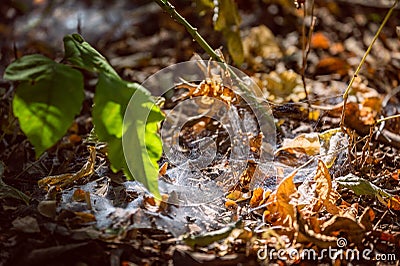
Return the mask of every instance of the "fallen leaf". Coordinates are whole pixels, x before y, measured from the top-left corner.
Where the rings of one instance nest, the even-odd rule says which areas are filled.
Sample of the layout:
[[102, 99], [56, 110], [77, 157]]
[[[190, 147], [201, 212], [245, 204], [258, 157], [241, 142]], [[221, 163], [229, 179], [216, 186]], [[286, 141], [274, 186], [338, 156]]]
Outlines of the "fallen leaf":
[[37, 208], [40, 214], [46, 217], [51, 218], [55, 218], [56, 214], [56, 210], [57, 204], [56, 200], [46, 200], [39, 202], [39, 203]]
[[297, 136], [293, 139], [285, 139], [282, 144], [282, 147], [278, 149], [276, 153], [280, 151], [284, 150], [290, 153], [295, 153], [297, 152], [304, 153], [311, 156], [318, 155], [320, 152], [320, 148], [321, 148], [319, 140], [319, 135], [316, 133], [304, 133], [306, 134], [301, 134]]
[[317, 49], [328, 49], [330, 46], [330, 41], [328, 37], [322, 32], [317, 32], [313, 34], [311, 40], [311, 47]]
[[400, 211], [400, 196], [394, 195], [396, 196], [391, 197], [388, 202], [388, 208], [389, 208], [393, 210]]
[[348, 217], [334, 216], [326, 222], [321, 226], [321, 230], [324, 234], [329, 235], [333, 235], [338, 236], [342, 233], [345, 233], [347, 237], [347, 240], [352, 242], [357, 245], [361, 245], [363, 237], [364, 239], [365, 228], [359, 223], [353, 219]]
[[348, 174], [348, 175], [336, 178], [335, 181], [340, 185], [344, 187], [350, 188], [352, 190], [358, 195], [370, 195], [387, 197], [391, 197], [391, 195], [383, 189], [376, 186], [369, 181], [354, 175], [355, 174]]
[[334, 73], [338, 74], [342, 76], [347, 75], [350, 68], [349, 64], [344, 60], [340, 58], [336, 57], [327, 57], [322, 59], [321, 59], [318, 63], [316, 67], [316, 74], [319, 75], [323, 75], [334, 74]]
[[235, 228], [239, 228], [242, 224], [242, 220], [239, 220], [225, 227], [218, 230], [213, 231], [204, 233], [196, 236], [185, 235], [182, 237], [185, 243], [192, 248], [196, 246], [204, 247], [209, 245], [213, 243], [214, 242], [219, 241], [228, 237]]
[[233, 190], [233, 191], [229, 193], [226, 197], [226, 198], [230, 200], [234, 200], [234, 201], [239, 199], [243, 196], [241, 195], [244, 193], [239, 190]]
[[373, 225], [372, 223], [375, 218], [375, 214], [371, 207], [367, 207], [362, 214], [359, 219], [359, 223], [363, 225], [366, 230], [369, 231], [373, 229]]
[[28, 205], [30, 200], [30, 197], [26, 195], [26, 194], [15, 188], [11, 186], [10, 186], [3, 182], [2, 178], [4, 171], [4, 166], [2, 162], [0, 162], [0, 199], [5, 198], [12, 198], [23, 201], [24, 203]]
[[15, 229], [22, 232], [27, 233], [40, 233], [40, 229], [38, 223], [36, 219], [30, 216], [27, 216], [23, 217], [19, 217], [12, 221], [12, 224]]
[[323, 205], [329, 213], [336, 215], [339, 214], [340, 210], [335, 204], [337, 200], [338, 200], [340, 196], [337, 191], [333, 189], [332, 184], [332, 180], [327, 167], [323, 161], [319, 159], [316, 174], [314, 177], [314, 180], [316, 184], [315, 190], [317, 194], [317, 198], [316, 207], [317, 205], [316, 211], [318, 211]]
[[276, 190], [271, 194], [266, 203], [266, 208], [270, 213], [270, 217], [278, 216], [277, 221], [267, 220], [274, 225], [284, 225], [289, 227], [293, 227], [293, 222], [295, 219], [295, 211], [294, 206], [291, 202], [292, 198], [297, 197], [297, 190], [293, 181], [294, 176], [298, 173], [295, 171], [281, 181]]
[[264, 190], [263, 188], [259, 187], [255, 189], [254, 188], [253, 194], [250, 201], [250, 207], [253, 208], [259, 206], [259, 205], [263, 198]]

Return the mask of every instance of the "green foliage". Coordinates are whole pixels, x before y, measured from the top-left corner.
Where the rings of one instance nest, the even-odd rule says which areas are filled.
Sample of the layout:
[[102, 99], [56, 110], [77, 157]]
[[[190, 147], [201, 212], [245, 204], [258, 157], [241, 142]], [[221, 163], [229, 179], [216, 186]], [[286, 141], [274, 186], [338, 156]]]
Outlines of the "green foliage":
[[13, 63], [6, 69], [4, 78], [10, 80], [17, 80], [21, 81], [17, 87], [13, 103], [13, 110], [14, 114], [19, 120], [20, 126], [22, 130], [27, 136], [29, 140], [35, 147], [36, 157], [40, 155], [47, 149], [54, 145], [65, 133], [72, 123], [75, 115], [79, 114], [84, 97], [83, 86], [83, 79], [80, 72], [67, 66], [55, 62], [41, 55], [31, 55], [20, 58]]
[[3, 174], [4, 170], [4, 166], [1, 161], [0, 164], [0, 199], [7, 198], [12, 198], [23, 201], [24, 203], [28, 205], [31, 198], [19, 190], [15, 188], [4, 183], [2, 179]]
[[238, 11], [237, 6], [234, 0], [217, 0], [217, 8], [218, 12], [215, 15], [214, 25], [214, 29], [218, 31], [222, 31], [223, 35], [227, 42], [227, 47], [230, 54], [234, 62], [239, 65], [243, 62], [244, 58], [243, 45], [241, 40], [239, 27], [241, 20]]
[[107, 61], [106, 58], [97, 51], [78, 34], [73, 34], [71, 35], [66, 35], [63, 40], [64, 42], [65, 56], [64, 58], [71, 63], [76, 67], [82, 68], [92, 72], [101, 73], [108, 75], [116, 79], [120, 79], [119, 75], [116, 72], [112, 67]]
[[[145, 103], [143, 104], [130, 104], [125, 115], [124, 132], [126, 135], [124, 139], [124, 148], [130, 147], [133, 151], [137, 149], [140, 150], [145, 150], [148, 152], [148, 156], [138, 156], [138, 154], [134, 152], [127, 152], [126, 154], [129, 167], [131, 171], [136, 174], [135, 178], [142, 182], [147, 187], [151, 190], [155, 188], [156, 182], [150, 183], [142, 178], [146, 176], [156, 176], [158, 175], [156, 158], [160, 158], [162, 151], [161, 147], [162, 145], [161, 140], [157, 137], [158, 123], [163, 117], [159, 109], [154, 107], [154, 105], [144, 101], [148, 98], [148, 94], [142, 90], [137, 90], [134, 96], [134, 101]], [[146, 124], [142, 122], [146, 120]]]
[[350, 174], [347, 175], [342, 177], [336, 178], [335, 180], [338, 184], [342, 186], [350, 189], [354, 191], [355, 194], [360, 195], [372, 195], [377, 196], [390, 197], [391, 195], [384, 190], [382, 188], [378, 187], [369, 181], [354, 175], [350, 173]]
[[[98, 81], [94, 100], [93, 119], [96, 133], [100, 141], [108, 142], [108, 157], [111, 163], [112, 170], [116, 172], [122, 169], [129, 179], [135, 178], [146, 186], [154, 195], [159, 196], [158, 187], [158, 167], [157, 162], [161, 156], [162, 150], [162, 144], [157, 132], [159, 123], [163, 118], [161, 111], [154, 103], [149, 92], [139, 84], [127, 82], [121, 79], [117, 73], [102, 55], [98, 52], [78, 34], [64, 36], [65, 55], [64, 60], [72, 65], [60, 64], [40, 55], [31, 55], [20, 58], [7, 67], [3, 78], [14, 81], [19, 81], [13, 103], [14, 114], [19, 120], [21, 128], [35, 148], [37, 157], [56, 143], [65, 133], [80, 110], [84, 97], [82, 73], [74, 68], [87, 70], [98, 74]], [[122, 141], [124, 115], [133, 94], [139, 95], [131, 105], [138, 110], [130, 115], [131, 126], [128, 131], [135, 133], [130, 135], [129, 149], [134, 156], [131, 161], [126, 161], [123, 150]], [[147, 115], [139, 110], [146, 110]]]

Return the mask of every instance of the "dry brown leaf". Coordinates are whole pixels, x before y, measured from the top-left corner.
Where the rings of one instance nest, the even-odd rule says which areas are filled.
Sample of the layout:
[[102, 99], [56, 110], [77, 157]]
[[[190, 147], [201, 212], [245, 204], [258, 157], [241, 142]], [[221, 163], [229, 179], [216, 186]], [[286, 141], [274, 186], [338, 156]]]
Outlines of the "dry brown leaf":
[[255, 189], [254, 188], [253, 194], [250, 201], [250, 207], [253, 208], [259, 206], [259, 205], [263, 198], [264, 190], [263, 188], [259, 187]]
[[322, 225], [321, 228], [322, 233], [326, 235], [332, 235], [337, 236], [341, 233], [345, 233], [347, 240], [352, 242], [358, 245], [361, 244], [365, 231], [365, 227], [353, 219], [348, 217], [334, 216]]
[[396, 195], [396, 196], [391, 197], [388, 202], [388, 208], [392, 209], [393, 210], [400, 211], [400, 197]]
[[367, 207], [362, 214], [359, 219], [360, 224], [362, 224], [368, 232], [369, 231], [373, 229], [373, 225], [372, 223], [375, 218], [375, 214], [371, 207]]
[[328, 37], [322, 32], [317, 32], [313, 34], [311, 40], [311, 47], [317, 49], [328, 49], [330, 46], [330, 41]]
[[297, 136], [293, 139], [285, 139], [282, 144], [282, 147], [277, 150], [277, 154], [280, 151], [284, 150], [290, 153], [295, 153], [297, 152], [304, 153], [310, 156], [317, 155], [320, 153], [320, 148], [321, 148], [319, 140], [319, 135], [316, 133], [307, 133], [305, 134], [301, 134]]
[[232, 200], [227, 200], [225, 203], [225, 208], [232, 211], [232, 210], [236, 210], [238, 208], [238, 204], [234, 201]]
[[168, 166], [168, 162], [164, 162], [166, 163], [162, 163], [164, 164], [160, 167], [158, 175], [160, 177], [165, 175], [167, 171]]
[[82, 168], [78, 172], [45, 177], [39, 180], [38, 183], [39, 186], [47, 191], [50, 187], [55, 186], [64, 189], [72, 185], [76, 181], [82, 178], [92, 175], [94, 171], [94, 167], [96, 158], [96, 148], [92, 146], [87, 146], [90, 153], [88, 160]]
[[250, 149], [256, 157], [258, 157], [260, 156], [262, 143], [263, 137], [264, 137], [262, 132], [261, 132], [256, 136], [251, 136], [250, 139], [249, 143], [250, 145]]
[[328, 58], [324, 58], [319, 61], [316, 67], [316, 74], [321, 75], [334, 74], [334, 73], [338, 74], [342, 76], [347, 75], [350, 67], [348, 63], [344, 60], [340, 58], [334, 57], [326, 57]]
[[[297, 190], [293, 181], [294, 176], [297, 174], [297, 170], [291, 174], [281, 181], [276, 190], [270, 196], [267, 201], [267, 210], [269, 211], [269, 215], [266, 220], [274, 225], [282, 225], [286, 226], [291, 227], [293, 226], [293, 222], [295, 218], [295, 210], [293, 205], [291, 202], [292, 198], [297, 197]], [[278, 217], [274, 222], [271, 218], [277, 215]]]
[[239, 178], [239, 179], [238, 183], [233, 186], [230, 190], [230, 191], [234, 191], [236, 190], [244, 192], [248, 192], [249, 190], [250, 184], [255, 173], [257, 169], [257, 163], [249, 159], [246, 170], [243, 171]]
[[332, 180], [327, 167], [323, 161], [319, 159], [316, 174], [314, 177], [314, 180], [316, 184], [316, 188], [315, 189], [317, 194], [318, 200], [316, 204], [317, 205], [315, 210], [318, 211], [323, 205], [328, 212], [335, 215], [340, 213], [340, 209], [335, 205], [336, 201], [338, 200], [340, 196], [337, 191], [333, 189], [332, 184]]
[[72, 200], [79, 202], [84, 202], [86, 197], [85, 195], [85, 191], [79, 188], [75, 190], [72, 196]]

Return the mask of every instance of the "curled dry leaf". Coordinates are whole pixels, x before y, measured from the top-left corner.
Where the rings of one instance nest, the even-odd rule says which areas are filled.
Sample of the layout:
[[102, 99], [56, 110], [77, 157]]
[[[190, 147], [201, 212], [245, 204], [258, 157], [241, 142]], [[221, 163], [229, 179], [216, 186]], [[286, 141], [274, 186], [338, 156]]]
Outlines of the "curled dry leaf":
[[297, 136], [293, 139], [285, 139], [282, 144], [281, 148], [277, 150], [277, 154], [280, 151], [284, 150], [290, 153], [300, 152], [311, 156], [320, 154], [320, 148], [319, 135], [316, 133], [307, 133], [305, 134], [301, 134]]
[[259, 206], [260, 202], [262, 201], [264, 192], [263, 188], [259, 187], [255, 189], [254, 188], [253, 194], [250, 201], [250, 207], [253, 208]]
[[322, 233], [326, 235], [330, 235], [339, 236], [343, 232], [346, 236], [347, 240], [352, 242], [360, 246], [366, 230], [364, 226], [360, 223], [359, 223], [354, 219], [348, 217], [338, 216], [334, 216], [322, 225], [321, 228]]
[[250, 202], [250, 207], [253, 208], [257, 207], [265, 203], [265, 202], [269, 197], [271, 195], [272, 191], [268, 189], [269, 190], [264, 190], [263, 188], [259, 187], [255, 189], [254, 189]]
[[295, 218], [295, 213], [294, 206], [291, 202], [292, 198], [297, 197], [297, 190], [293, 181], [294, 176], [296, 175], [297, 171], [296, 171], [291, 174], [281, 181], [276, 190], [270, 196], [267, 201], [267, 210], [270, 215], [265, 217], [266, 221], [270, 222], [274, 225], [282, 225], [286, 226], [291, 227], [293, 226], [293, 222]]
[[335, 215], [340, 213], [340, 209], [335, 204], [337, 200], [338, 200], [340, 196], [336, 190], [332, 186], [332, 180], [327, 167], [323, 161], [319, 159], [317, 170], [314, 179], [316, 186], [315, 190], [317, 194], [317, 200], [315, 203], [314, 210], [319, 211], [324, 206], [328, 212]]
[[45, 177], [38, 181], [38, 186], [46, 190], [53, 186], [56, 186], [64, 189], [72, 185], [76, 181], [82, 178], [92, 175], [94, 171], [94, 167], [96, 158], [96, 149], [92, 146], [87, 146], [90, 153], [88, 161], [85, 164], [78, 172]]

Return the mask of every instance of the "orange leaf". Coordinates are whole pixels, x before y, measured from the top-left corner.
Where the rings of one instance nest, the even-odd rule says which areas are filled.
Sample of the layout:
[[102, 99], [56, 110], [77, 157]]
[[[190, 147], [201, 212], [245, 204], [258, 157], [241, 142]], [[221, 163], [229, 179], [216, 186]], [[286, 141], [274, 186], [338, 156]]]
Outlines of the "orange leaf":
[[326, 57], [328, 58], [321, 59], [318, 63], [316, 67], [316, 71], [318, 75], [324, 75], [336, 73], [342, 76], [346, 75], [347, 74], [350, 67], [348, 63], [344, 60], [336, 57]]
[[320, 32], [317, 32], [312, 35], [311, 43], [311, 47], [313, 48], [320, 49], [328, 49], [330, 46], [330, 41], [326, 35], [324, 33]]
[[389, 199], [388, 203], [388, 207], [391, 209], [399, 211], [400, 209], [400, 196], [398, 196], [396, 195]]
[[236, 202], [232, 200], [229, 200], [225, 202], [225, 208], [229, 210], [235, 210], [239, 207], [238, 206]]
[[318, 196], [318, 200], [316, 204], [320, 204], [325, 207], [328, 212], [335, 215], [339, 213], [340, 209], [335, 205], [335, 201], [336, 202], [340, 196], [332, 187], [332, 180], [327, 167], [323, 161], [319, 159], [317, 170], [314, 179], [316, 183], [316, 187], [315, 189]]
[[252, 199], [251, 197], [250, 203], [250, 207], [253, 208], [259, 206], [259, 203], [262, 201], [264, 192], [263, 188], [259, 187], [253, 191]]
[[293, 197], [297, 195], [297, 190], [293, 181], [294, 176], [297, 174], [297, 170], [281, 181], [281, 182], [278, 186], [275, 192], [271, 194], [267, 201], [267, 210], [271, 213], [270, 217], [274, 217], [278, 216], [275, 222], [274, 219], [269, 221], [267, 216], [267, 221], [272, 223], [274, 225], [284, 225], [292, 227], [295, 216], [295, 212], [294, 207], [290, 202]]

